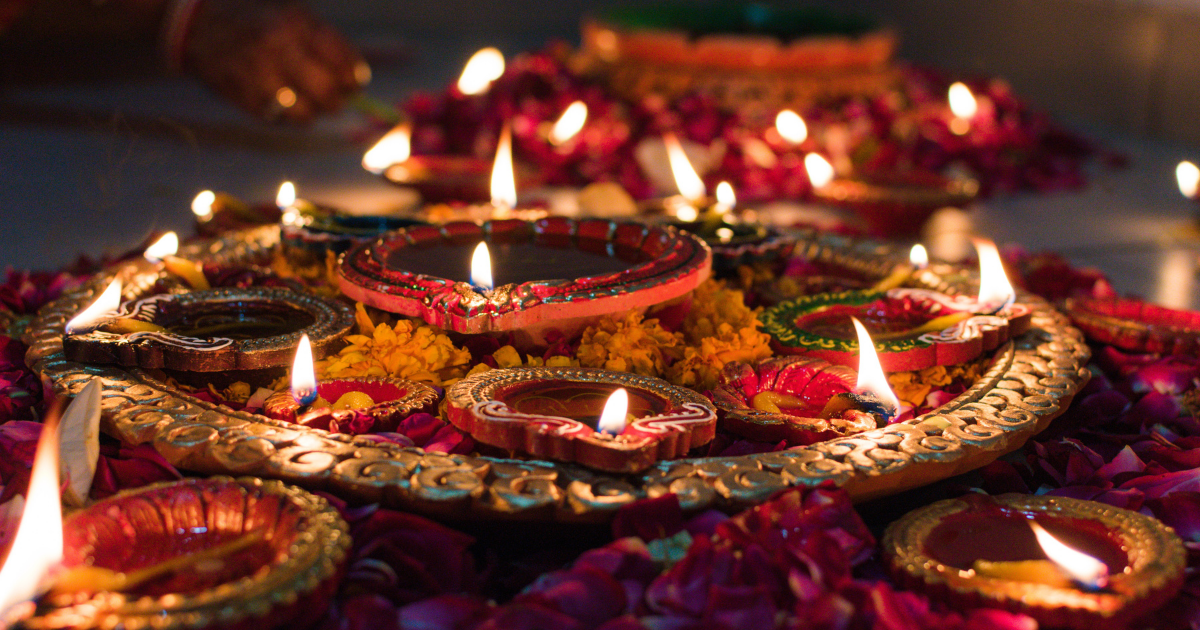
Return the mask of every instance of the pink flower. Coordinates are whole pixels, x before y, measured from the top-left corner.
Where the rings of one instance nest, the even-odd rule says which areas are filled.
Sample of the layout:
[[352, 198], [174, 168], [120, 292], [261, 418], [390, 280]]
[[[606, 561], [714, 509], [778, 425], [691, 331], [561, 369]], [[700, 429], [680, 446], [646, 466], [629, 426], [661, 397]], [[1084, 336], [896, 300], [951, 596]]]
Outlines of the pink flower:
[[409, 603], [431, 595], [473, 591], [477, 581], [473, 559], [467, 548], [475, 541], [467, 535], [418, 516], [380, 508], [352, 526], [353, 549], [346, 583], [382, 595], [399, 604]]
[[398, 615], [400, 627], [404, 630], [468, 630], [475, 627], [493, 613], [494, 608], [485, 601], [477, 597], [459, 594], [443, 594], [427, 598], [400, 608]]
[[513, 600], [515, 604], [536, 603], [568, 615], [577, 621], [585, 628], [593, 628], [626, 612], [626, 591], [622, 584], [607, 573], [595, 567], [584, 564], [575, 566], [570, 569], [543, 574], [520, 595]]

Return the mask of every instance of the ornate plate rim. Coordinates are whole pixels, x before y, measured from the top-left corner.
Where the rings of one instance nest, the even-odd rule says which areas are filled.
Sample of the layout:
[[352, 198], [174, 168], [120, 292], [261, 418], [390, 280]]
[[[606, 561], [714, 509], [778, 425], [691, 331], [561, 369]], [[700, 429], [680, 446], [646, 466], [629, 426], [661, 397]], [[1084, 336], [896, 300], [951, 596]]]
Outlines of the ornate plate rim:
[[[102, 400], [105, 431], [132, 444], [150, 443], [175, 466], [198, 473], [248, 475], [277, 479], [359, 501], [374, 501], [451, 520], [506, 519], [596, 523], [610, 519], [617, 508], [640, 498], [675, 492], [686, 511], [710, 508], [737, 510], [762, 501], [783, 487], [835, 482], [858, 502], [906, 490], [977, 468], [1019, 447], [1061, 413], [1091, 375], [1086, 366], [1090, 353], [1082, 334], [1046, 302], [1033, 296], [1020, 296], [1034, 311], [1030, 330], [997, 351], [985, 376], [959, 397], [930, 414], [870, 432], [792, 450], [753, 455], [666, 461], [638, 475], [617, 476], [552, 462], [438, 454], [290, 425], [175, 394], [142, 372], [73, 363], [62, 357], [62, 329], [67, 319], [104, 286], [102, 277], [44, 307], [26, 332], [27, 363], [61, 390], [74, 395], [94, 376], [106, 379]], [[844, 266], [866, 274], [884, 276], [905, 256], [890, 245], [807, 230], [798, 232], [797, 255]], [[280, 240], [277, 226], [268, 226], [195, 245], [184, 254], [225, 262], [250, 261], [264, 256]], [[969, 287], [971, 275], [947, 264], [919, 274], [920, 283], [945, 293]], [[134, 291], [152, 286], [156, 275], [140, 260], [118, 270]]]

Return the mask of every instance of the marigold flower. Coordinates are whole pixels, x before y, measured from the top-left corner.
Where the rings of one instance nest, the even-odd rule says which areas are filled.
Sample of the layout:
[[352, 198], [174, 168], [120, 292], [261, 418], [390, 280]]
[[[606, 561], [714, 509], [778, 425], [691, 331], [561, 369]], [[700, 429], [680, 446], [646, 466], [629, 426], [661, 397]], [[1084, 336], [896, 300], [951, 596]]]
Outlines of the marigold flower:
[[664, 373], [668, 362], [682, 354], [680, 338], [662, 328], [657, 319], [645, 319], [641, 313], [629, 312], [620, 319], [606, 318], [584, 331], [577, 354], [579, 364], [585, 367], [597, 367], [658, 377]]
[[666, 379], [674, 384], [702, 391], [710, 390], [716, 387], [719, 375], [727, 362], [738, 361], [752, 364], [772, 356], [769, 344], [770, 337], [751, 326], [735, 329], [728, 323], [721, 323], [715, 334], [701, 339], [699, 343], [685, 347], [683, 359], [669, 366]]
[[[347, 335], [348, 345], [335, 355], [318, 361], [316, 367], [319, 374], [326, 378], [357, 377], [369, 376], [378, 377], [390, 376], [442, 385], [448, 380], [463, 377], [471, 358], [468, 350], [454, 346], [453, 342], [438, 328], [408, 320], [399, 320], [393, 325], [380, 323], [368, 334]], [[371, 322], [364, 309], [359, 309], [357, 320], [361, 329]]]
[[692, 308], [684, 320], [683, 329], [684, 337], [689, 345], [699, 345], [703, 339], [717, 335], [721, 326], [727, 324], [735, 330], [747, 329], [756, 330], [760, 325], [758, 314], [761, 309], [751, 309], [746, 306], [743, 291], [727, 288], [724, 282], [713, 280], [708, 280], [697, 287], [692, 296]]

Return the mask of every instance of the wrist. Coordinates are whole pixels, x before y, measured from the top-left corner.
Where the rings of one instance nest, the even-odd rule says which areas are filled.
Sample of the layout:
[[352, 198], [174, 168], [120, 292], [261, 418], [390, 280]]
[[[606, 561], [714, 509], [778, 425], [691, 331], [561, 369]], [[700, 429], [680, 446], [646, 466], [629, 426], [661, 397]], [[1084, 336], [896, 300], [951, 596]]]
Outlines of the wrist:
[[201, 5], [205, 0], [169, 0], [160, 29], [160, 43], [164, 61], [169, 69], [176, 72], [183, 71], [185, 64], [185, 51], [187, 39], [196, 15]]

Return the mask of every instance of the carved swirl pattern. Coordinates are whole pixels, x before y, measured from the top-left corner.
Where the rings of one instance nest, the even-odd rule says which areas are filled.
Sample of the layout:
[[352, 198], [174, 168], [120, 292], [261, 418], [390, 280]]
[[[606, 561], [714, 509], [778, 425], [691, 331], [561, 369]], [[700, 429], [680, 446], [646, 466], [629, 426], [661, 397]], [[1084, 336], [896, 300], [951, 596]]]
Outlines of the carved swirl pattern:
[[[606, 521], [618, 507], [643, 497], [676, 492], [687, 510], [714, 507], [733, 511], [763, 500], [779, 488], [833, 481], [860, 501], [913, 488], [979, 467], [1018, 447], [1063, 412], [1090, 375], [1086, 367], [1090, 354], [1081, 333], [1042, 300], [1023, 294], [1019, 299], [1033, 308], [1030, 330], [997, 349], [984, 376], [956, 399], [924, 416], [866, 433], [787, 451], [745, 456], [664, 461], [637, 475], [611, 476], [577, 466], [532, 460], [513, 460], [437, 454], [299, 427], [200, 401], [172, 390], [143, 371], [67, 362], [62, 352], [62, 329], [68, 317], [93, 300], [108, 278], [98, 279], [44, 308], [26, 333], [27, 362], [62, 391], [75, 394], [92, 378], [103, 378], [104, 431], [131, 443], [150, 443], [172, 463], [186, 470], [284, 479], [303, 486], [441, 516], [461, 518], [578, 521]], [[886, 276], [905, 254], [875, 241], [800, 231], [795, 255], [879, 277]], [[278, 243], [278, 228], [235, 234], [207, 245], [204, 256], [225, 261], [256, 260]], [[935, 265], [917, 276], [923, 287], [950, 293], [974, 293], [978, 279], [969, 272], [947, 265]]]

